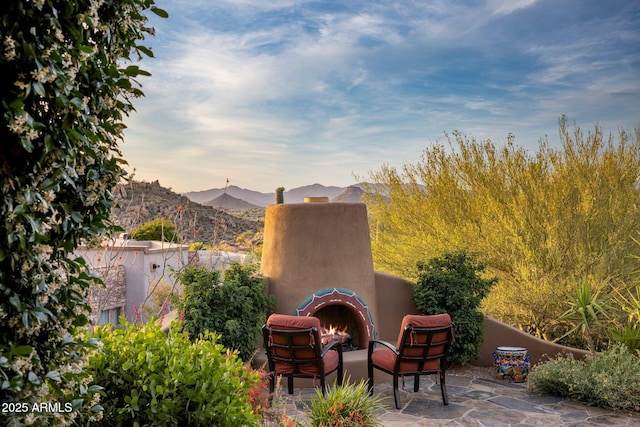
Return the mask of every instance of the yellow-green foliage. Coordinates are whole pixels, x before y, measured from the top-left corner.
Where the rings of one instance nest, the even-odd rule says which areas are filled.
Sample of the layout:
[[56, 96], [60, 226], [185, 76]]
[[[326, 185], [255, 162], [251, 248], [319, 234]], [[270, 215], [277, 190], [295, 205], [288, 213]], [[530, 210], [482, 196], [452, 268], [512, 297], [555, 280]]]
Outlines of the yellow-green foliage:
[[560, 121], [560, 147], [553, 149], [548, 141], [541, 141], [535, 153], [516, 145], [514, 136], [510, 135], [506, 144], [499, 146], [489, 141], [476, 141], [456, 132], [449, 136], [449, 147], [439, 145], [428, 148], [416, 164], [406, 165], [400, 170], [386, 166], [371, 175], [370, 181], [384, 185], [389, 191], [368, 197], [374, 261], [378, 269], [407, 276], [418, 261], [428, 259], [448, 251], [464, 250], [480, 254], [489, 274], [499, 277], [499, 282], [485, 300], [483, 309], [488, 314], [545, 338], [557, 337], [567, 330], [555, 320], [566, 310], [565, 295], [577, 280], [587, 276], [594, 283], [608, 283], [611, 277], [618, 283], [629, 283], [635, 264], [629, 257], [637, 249], [632, 238], [640, 223], [639, 197], [640, 145], [640, 129], [633, 136], [621, 130], [616, 136], [605, 136], [599, 126], [585, 136], [577, 126], [569, 127], [564, 116]]

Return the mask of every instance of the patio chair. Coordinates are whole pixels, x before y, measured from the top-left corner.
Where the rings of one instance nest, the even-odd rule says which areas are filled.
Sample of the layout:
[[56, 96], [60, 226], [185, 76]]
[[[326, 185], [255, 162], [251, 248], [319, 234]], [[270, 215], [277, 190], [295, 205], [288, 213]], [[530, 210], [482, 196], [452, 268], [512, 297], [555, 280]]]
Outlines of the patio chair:
[[[410, 375], [414, 376], [414, 393], [419, 390], [419, 375], [439, 374], [440, 386], [444, 405], [448, 405], [448, 399], [445, 381], [446, 360], [454, 335], [453, 327], [450, 316], [445, 314], [427, 316], [407, 315], [403, 319], [396, 346], [381, 340], [373, 340], [369, 342], [368, 351], [368, 385], [369, 393], [373, 395], [374, 379], [374, 367], [393, 376], [393, 390], [396, 409], [400, 409], [398, 393], [398, 380], [400, 376]], [[381, 346], [374, 351], [376, 344]]]
[[288, 393], [293, 395], [293, 381], [294, 377], [319, 379], [323, 395], [326, 394], [326, 376], [337, 370], [337, 383], [342, 386], [343, 378], [343, 355], [341, 341], [332, 341], [323, 346], [320, 333], [321, 326], [319, 318], [308, 316], [297, 316], [277, 314], [271, 314], [263, 328], [264, 344], [266, 351], [270, 376], [269, 389], [271, 396], [275, 388], [275, 377], [279, 375], [288, 379]]

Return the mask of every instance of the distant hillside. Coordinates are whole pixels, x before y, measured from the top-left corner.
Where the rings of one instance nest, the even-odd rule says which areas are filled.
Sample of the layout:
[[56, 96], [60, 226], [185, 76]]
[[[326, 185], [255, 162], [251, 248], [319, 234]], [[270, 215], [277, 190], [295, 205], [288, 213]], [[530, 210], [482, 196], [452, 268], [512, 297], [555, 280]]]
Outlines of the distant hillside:
[[[265, 207], [271, 204], [275, 203], [275, 191], [272, 193], [263, 193], [234, 186], [227, 186], [229, 187], [190, 192], [183, 194], [194, 202], [215, 206], [209, 203], [224, 194], [231, 196], [235, 198], [260, 207]], [[330, 199], [336, 196], [345, 190], [345, 187], [327, 186], [319, 184], [313, 184], [284, 191], [284, 203], [303, 203], [305, 197], [315, 197], [324, 196]]]
[[216, 188], [207, 190], [190, 192], [184, 194], [184, 196], [188, 197], [191, 201], [203, 204], [203, 203], [211, 201], [224, 194], [226, 194], [254, 205], [263, 207], [275, 202], [275, 192], [270, 194], [262, 193], [255, 191], [245, 189], [235, 186], [229, 186], [224, 188]]
[[211, 200], [202, 203], [202, 205], [209, 206], [219, 209], [224, 209], [243, 210], [247, 209], [260, 208], [260, 206], [255, 205], [234, 197], [227, 193], [224, 193]]
[[339, 194], [331, 199], [330, 200], [331, 202], [350, 203], [359, 203], [363, 202], [362, 195], [366, 193], [363, 189], [357, 186], [350, 186], [345, 189]]
[[127, 231], [159, 217], [171, 220], [176, 226], [181, 236], [188, 241], [199, 241], [210, 244], [216, 244], [223, 240], [234, 240], [237, 235], [247, 230], [255, 232], [263, 229], [263, 223], [233, 216], [210, 206], [204, 206], [161, 186], [157, 180], [150, 183], [134, 181], [125, 185], [120, 185], [115, 192], [114, 197], [118, 205], [112, 211], [115, 222]]
[[303, 203], [305, 197], [327, 197], [330, 199], [341, 193], [344, 189], [344, 187], [328, 186], [324, 186], [320, 184], [311, 185], [295, 188], [284, 192], [284, 203]]

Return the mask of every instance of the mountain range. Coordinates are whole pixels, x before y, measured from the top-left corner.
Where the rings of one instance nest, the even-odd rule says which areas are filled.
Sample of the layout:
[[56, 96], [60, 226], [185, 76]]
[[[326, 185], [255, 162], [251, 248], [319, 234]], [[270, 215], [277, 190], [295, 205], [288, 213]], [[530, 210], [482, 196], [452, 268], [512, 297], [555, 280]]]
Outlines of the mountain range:
[[235, 215], [231, 215], [223, 209], [219, 209], [197, 203], [160, 185], [158, 181], [148, 182], [132, 181], [126, 184], [119, 185], [114, 192], [114, 200], [115, 204], [112, 210], [114, 222], [128, 232], [155, 219], [162, 218], [169, 220], [175, 225], [180, 236], [187, 241], [191, 242], [218, 243], [223, 240], [232, 241], [240, 234], [246, 231], [257, 233], [263, 229], [262, 212], [256, 214], [257, 219]]
[[[241, 209], [262, 208], [275, 203], [275, 193], [264, 193], [235, 186], [229, 186], [222, 188], [217, 188], [201, 191], [188, 192], [183, 194], [192, 201], [202, 205], [228, 209]], [[284, 192], [284, 203], [302, 203], [306, 197], [327, 197], [332, 202], [362, 202], [361, 196], [364, 192], [361, 185], [357, 184], [347, 187], [326, 186], [319, 184], [315, 184], [291, 189]]]
[[[275, 203], [275, 193], [262, 193], [233, 186], [224, 188], [178, 194], [160, 185], [159, 181], [147, 182], [130, 181], [129, 183], [119, 185], [114, 193], [115, 206], [112, 210], [114, 222], [128, 232], [155, 219], [164, 218], [172, 221], [183, 239], [190, 242], [196, 241], [211, 244], [227, 241], [233, 242], [238, 235], [248, 231], [254, 234], [256, 239], [260, 239], [263, 226], [264, 210], [266, 206]], [[295, 203], [304, 202], [304, 197], [328, 197], [331, 202], [362, 202], [361, 197], [365, 192], [360, 185], [345, 187], [329, 187], [317, 184], [286, 190], [284, 196], [284, 203]]]

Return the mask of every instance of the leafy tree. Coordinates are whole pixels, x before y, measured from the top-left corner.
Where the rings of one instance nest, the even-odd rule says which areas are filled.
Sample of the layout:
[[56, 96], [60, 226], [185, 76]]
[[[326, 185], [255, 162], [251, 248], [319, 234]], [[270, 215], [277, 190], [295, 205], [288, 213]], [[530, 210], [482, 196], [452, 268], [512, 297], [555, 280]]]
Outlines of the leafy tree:
[[130, 234], [133, 239], [141, 241], [148, 240], [160, 241], [177, 242], [178, 238], [176, 231], [176, 227], [172, 221], [158, 218], [133, 229]]
[[[42, 403], [47, 402], [73, 403], [71, 416], [39, 421], [46, 424], [67, 422], [82, 405], [90, 405], [85, 366], [86, 343], [74, 337], [74, 331], [88, 322], [87, 289], [95, 279], [83, 261], [71, 255], [82, 239], [90, 239], [110, 228], [111, 190], [121, 177], [123, 161], [118, 150], [124, 126], [121, 119], [133, 109], [132, 99], [143, 94], [135, 78], [148, 74], [132, 62], [143, 56], [151, 56], [151, 50], [137, 43], [153, 32], [147, 25], [146, 10], [166, 17], [165, 11], [155, 8], [153, 0], [125, 0], [104, 2], [89, 0], [4, 0], [0, 6], [0, 33], [2, 40], [0, 59], [0, 211], [0, 395], [0, 402]], [[26, 414], [2, 414], [18, 422]], [[28, 415], [35, 419], [47, 417], [46, 412]]]
[[371, 181], [385, 186], [386, 192], [379, 191], [368, 199], [372, 228], [372, 247], [376, 268], [408, 276], [418, 260], [450, 251], [463, 250], [480, 254], [488, 269], [501, 279], [482, 304], [486, 313], [546, 339], [562, 336], [567, 330], [557, 319], [565, 310], [565, 295], [581, 277], [589, 277], [598, 282], [631, 282], [633, 264], [628, 256], [633, 252], [633, 235], [640, 223], [640, 210], [637, 203], [640, 196], [640, 129], [633, 136], [621, 129], [616, 136], [604, 134], [598, 126], [586, 135], [576, 126], [569, 126], [564, 116], [559, 121], [560, 148], [552, 148], [548, 140], [541, 140], [537, 152], [532, 153], [516, 145], [513, 134], [502, 147], [488, 141], [477, 141], [458, 132], [448, 135], [449, 146], [437, 145], [426, 150], [419, 162], [398, 169], [386, 166], [371, 174]]
[[417, 273], [418, 277], [415, 287], [414, 300], [418, 309], [423, 314], [429, 315], [447, 313], [451, 316], [454, 325], [455, 341], [452, 345], [449, 361], [464, 364], [476, 359], [478, 355], [478, 348], [483, 336], [483, 315], [479, 310], [480, 303], [497, 281], [497, 278], [482, 278], [485, 266], [478, 262], [475, 256], [462, 252], [457, 253], [446, 253], [441, 257], [435, 257], [424, 263], [418, 263]]

